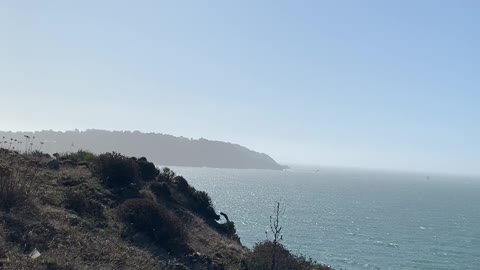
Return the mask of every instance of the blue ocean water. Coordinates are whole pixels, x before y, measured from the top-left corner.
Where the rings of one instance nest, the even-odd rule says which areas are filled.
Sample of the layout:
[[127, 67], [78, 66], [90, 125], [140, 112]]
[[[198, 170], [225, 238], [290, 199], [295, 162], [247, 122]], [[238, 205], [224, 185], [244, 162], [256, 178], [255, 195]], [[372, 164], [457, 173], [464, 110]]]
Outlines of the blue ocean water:
[[282, 218], [285, 245], [295, 252], [304, 254], [338, 269], [343, 268], [351, 270], [370, 269], [445, 269], [480, 269], [480, 179], [446, 176], [436, 176], [341, 169], [296, 169], [284, 171], [173, 167], [177, 174], [182, 175], [197, 189], [207, 191], [212, 197], [216, 210], [226, 212], [235, 223], [242, 243], [249, 247], [265, 238], [275, 201], [281, 200], [287, 208]]

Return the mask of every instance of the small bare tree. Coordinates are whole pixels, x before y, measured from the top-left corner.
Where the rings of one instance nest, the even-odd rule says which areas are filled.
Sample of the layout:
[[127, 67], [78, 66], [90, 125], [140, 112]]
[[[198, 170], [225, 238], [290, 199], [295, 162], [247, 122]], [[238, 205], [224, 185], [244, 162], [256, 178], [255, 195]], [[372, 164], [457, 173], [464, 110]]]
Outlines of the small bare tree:
[[[280, 219], [284, 214], [286, 209], [284, 204], [283, 203], [282, 205], [280, 201], [276, 201], [278, 202], [275, 202], [274, 213], [270, 218], [270, 230], [273, 236], [272, 245], [272, 255], [271, 270], [275, 270], [276, 266], [277, 248], [279, 244], [279, 242], [283, 240], [282, 229], [283, 228], [280, 224]], [[267, 235], [268, 237], [268, 232]]]

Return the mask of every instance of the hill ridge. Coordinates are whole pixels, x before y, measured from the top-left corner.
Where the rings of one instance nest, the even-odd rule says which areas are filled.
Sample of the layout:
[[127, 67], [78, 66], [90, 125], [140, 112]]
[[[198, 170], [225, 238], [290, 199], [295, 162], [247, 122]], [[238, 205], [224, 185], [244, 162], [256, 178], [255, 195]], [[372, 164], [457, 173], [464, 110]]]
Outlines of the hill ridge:
[[41, 150], [47, 153], [64, 152], [72, 152], [78, 150], [87, 150], [97, 154], [109, 151], [115, 151], [134, 156], [145, 156], [156, 164], [168, 166], [179, 166], [225, 168], [248, 169], [267, 169], [280, 170], [288, 167], [279, 164], [269, 155], [252, 150], [239, 144], [202, 138], [194, 139], [162, 133], [145, 133], [138, 131], [112, 131], [97, 129], [87, 129], [85, 130], [59, 131], [47, 130], [27, 132], [0, 131], [0, 137], [12, 138], [22, 142], [25, 140], [24, 135], [35, 137], [36, 140], [45, 142]]

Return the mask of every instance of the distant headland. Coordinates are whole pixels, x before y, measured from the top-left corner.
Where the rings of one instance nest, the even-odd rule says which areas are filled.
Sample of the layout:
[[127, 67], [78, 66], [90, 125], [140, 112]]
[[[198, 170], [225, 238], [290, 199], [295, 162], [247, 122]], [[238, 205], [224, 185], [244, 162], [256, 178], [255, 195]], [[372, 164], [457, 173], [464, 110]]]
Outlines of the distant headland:
[[150, 160], [159, 165], [223, 168], [254, 169], [266, 169], [281, 170], [289, 167], [278, 164], [273, 158], [265, 154], [254, 151], [240, 145], [226, 142], [203, 139], [192, 139], [157, 133], [144, 133], [137, 131], [112, 131], [92, 129], [82, 131], [76, 130], [63, 132], [48, 130], [32, 132], [20, 132], [0, 131], [0, 138], [17, 140], [16, 147], [23, 148], [27, 147], [25, 140], [25, 134], [38, 142], [44, 142], [41, 146], [43, 151], [51, 154], [57, 152], [72, 152], [80, 149], [90, 151], [96, 154], [114, 150], [132, 156], [145, 156]]

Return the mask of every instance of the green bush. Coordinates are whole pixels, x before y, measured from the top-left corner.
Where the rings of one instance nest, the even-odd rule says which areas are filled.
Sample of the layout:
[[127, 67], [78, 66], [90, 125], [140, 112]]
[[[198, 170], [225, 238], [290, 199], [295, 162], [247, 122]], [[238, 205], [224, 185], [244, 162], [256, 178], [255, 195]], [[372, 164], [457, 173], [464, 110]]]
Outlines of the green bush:
[[158, 244], [167, 247], [170, 245], [176, 245], [183, 243], [184, 233], [181, 221], [172, 213], [167, 209], [148, 199], [128, 199], [120, 206], [119, 211], [120, 218], [126, 223], [129, 230], [135, 232], [141, 232], [145, 234]]
[[95, 162], [97, 157], [96, 155], [88, 151], [83, 150], [79, 150], [76, 152], [68, 153], [64, 153], [56, 155], [57, 159], [62, 160], [70, 160], [77, 163], [84, 162], [89, 164]]
[[136, 161], [118, 153], [113, 152], [99, 155], [95, 163], [95, 170], [101, 175], [102, 179], [107, 186], [112, 187], [126, 187], [137, 183], [137, 170]]
[[329, 267], [318, 263], [301, 255], [299, 256], [293, 254], [286, 248], [282, 244], [278, 243], [276, 245], [271, 241], [266, 241], [255, 244], [253, 250], [248, 253], [244, 261], [244, 269], [263, 269], [268, 270], [272, 269], [272, 257], [275, 252], [275, 270], [333, 270]]

